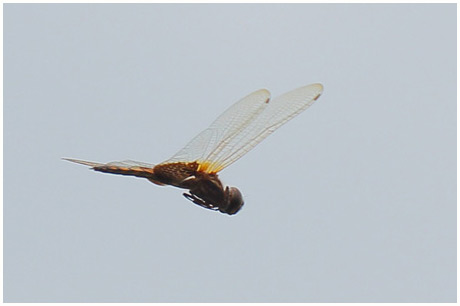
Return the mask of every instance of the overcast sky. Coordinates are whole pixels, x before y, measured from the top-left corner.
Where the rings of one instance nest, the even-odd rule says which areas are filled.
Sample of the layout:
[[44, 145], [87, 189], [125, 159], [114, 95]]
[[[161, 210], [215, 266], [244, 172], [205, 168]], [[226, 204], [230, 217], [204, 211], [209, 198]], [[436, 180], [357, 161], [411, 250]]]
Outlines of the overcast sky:
[[[456, 302], [456, 5], [309, 5], [31, 5], [5, 4], [4, 13], [4, 302]], [[130, 159], [156, 164], [170, 157], [233, 103], [254, 90], [266, 87], [275, 96], [304, 85], [318, 82], [324, 84], [324, 93], [312, 107], [281, 128], [237, 162], [219, 174], [223, 182], [241, 189], [246, 203], [240, 213], [230, 216], [203, 209], [186, 200], [179, 189], [154, 185], [145, 180], [93, 172], [82, 166], [60, 160], [63, 156], [103, 162]]]

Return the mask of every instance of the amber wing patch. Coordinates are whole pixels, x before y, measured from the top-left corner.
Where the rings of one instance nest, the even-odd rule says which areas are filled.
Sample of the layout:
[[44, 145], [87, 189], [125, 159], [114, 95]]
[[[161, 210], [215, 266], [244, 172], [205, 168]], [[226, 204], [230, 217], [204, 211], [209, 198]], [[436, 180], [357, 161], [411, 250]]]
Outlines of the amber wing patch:
[[201, 162], [198, 162], [198, 171], [199, 171], [211, 174], [215, 174], [222, 170], [224, 167], [218, 163], [214, 162], [205, 161]]

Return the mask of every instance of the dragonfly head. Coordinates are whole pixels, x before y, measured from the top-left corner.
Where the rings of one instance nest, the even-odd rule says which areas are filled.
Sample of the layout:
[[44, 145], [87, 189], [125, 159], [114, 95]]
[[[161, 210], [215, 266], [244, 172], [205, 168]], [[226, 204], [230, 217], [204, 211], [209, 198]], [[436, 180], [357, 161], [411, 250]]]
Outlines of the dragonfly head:
[[241, 192], [235, 187], [229, 187], [227, 186], [225, 190], [225, 201], [224, 199], [225, 204], [224, 207], [219, 207], [219, 210], [224, 213], [231, 215], [235, 214], [241, 209], [244, 204], [243, 198]]

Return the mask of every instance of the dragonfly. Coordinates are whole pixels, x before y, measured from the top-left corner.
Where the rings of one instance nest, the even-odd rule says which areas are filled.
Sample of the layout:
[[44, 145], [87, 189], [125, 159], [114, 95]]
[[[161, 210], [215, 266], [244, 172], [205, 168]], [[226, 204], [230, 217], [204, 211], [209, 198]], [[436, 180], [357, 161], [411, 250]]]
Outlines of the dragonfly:
[[189, 190], [189, 193], [183, 193], [184, 197], [199, 206], [226, 214], [233, 215], [240, 211], [244, 204], [242, 193], [235, 187], [225, 186], [219, 178], [218, 173], [239, 159], [277, 129], [310, 106], [319, 98], [323, 91], [323, 86], [318, 83], [297, 88], [271, 100], [269, 91], [265, 89], [258, 90], [246, 96], [231, 106], [218, 117], [211, 125], [196, 136], [184, 147], [169, 159], [156, 165], [147, 163], [128, 160], [105, 163], [100, 163], [70, 158], [63, 158], [68, 161], [89, 166], [92, 170], [107, 173], [145, 178], [156, 185], [168, 185]]

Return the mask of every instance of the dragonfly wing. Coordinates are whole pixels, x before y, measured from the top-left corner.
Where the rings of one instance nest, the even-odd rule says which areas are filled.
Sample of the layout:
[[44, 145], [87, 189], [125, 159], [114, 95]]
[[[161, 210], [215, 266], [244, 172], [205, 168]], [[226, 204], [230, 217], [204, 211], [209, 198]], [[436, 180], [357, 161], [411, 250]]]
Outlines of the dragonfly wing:
[[213, 151], [207, 158], [213, 162], [208, 172], [219, 171], [236, 161], [278, 128], [314, 103], [320, 97], [324, 87], [320, 84], [312, 84], [294, 90], [284, 94], [272, 100], [259, 116], [257, 116], [243, 128], [238, 129], [238, 133], [222, 141], [221, 149]]
[[219, 165], [214, 165], [214, 161], [212, 158], [215, 154], [224, 150], [229, 141], [239, 134], [259, 116], [268, 105], [270, 94], [268, 90], [262, 89], [250, 94], [234, 104], [218, 117], [210, 126], [195, 137], [182, 149], [171, 158], [161, 164], [177, 162], [190, 162], [197, 161], [200, 165], [199, 170], [211, 172], [209, 168], [219, 169]]
[[121, 167], [128, 168], [133, 168], [137, 167], [146, 168], [153, 168], [155, 165], [147, 163], [130, 160], [118, 161], [106, 163], [102, 163], [86, 161], [82, 160], [67, 158], [62, 158], [65, 160], [76, 163], [81, 164], [92, 167], [92, 168], [96, 167], [107, 166]]
[[130, 168], [138, 168], [136, 167], [145, 168], [152, 168], [156, 166], [153, 164], [141, 162], [130, 160], [123, 160], [125, 161], [120, 161], [110, 162], [105, 165], [110, 166], [114, 166]]
[[76, 163], [85, 165], [96, 171], [115, 174], [134, 176], [148, 178], [152, 178], [154, 173], [153, 169], [155, 165], [136, 161], [128, 160], [113, 162], [106, 163], [106, 164], [75, 159], [63, 158], [65, 160]]

